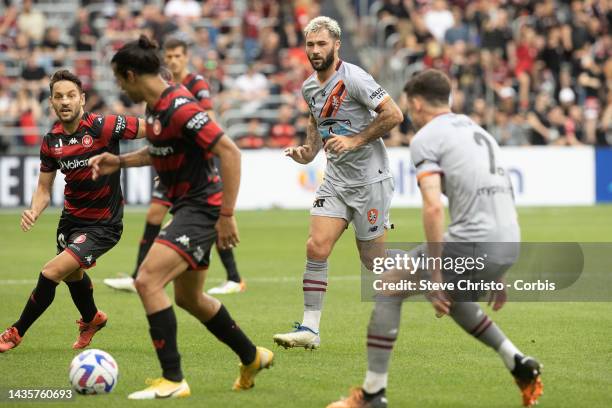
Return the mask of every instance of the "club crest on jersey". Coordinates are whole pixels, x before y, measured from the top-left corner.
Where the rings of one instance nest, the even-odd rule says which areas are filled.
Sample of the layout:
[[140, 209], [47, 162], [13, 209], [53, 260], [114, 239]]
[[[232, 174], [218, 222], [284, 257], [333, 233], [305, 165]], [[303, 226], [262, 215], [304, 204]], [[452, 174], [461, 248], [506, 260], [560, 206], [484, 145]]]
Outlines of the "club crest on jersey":
[[85, 135], [84, 135], [81, 142], [83, 146], [88, 148], [92, 146], [93, 144], [93, 137], [87, 134]]
[[76, 244], [80, 244], [86, 241], [86, 234], [82, 234], [80, 235], [74, 239], [73, 243]]
[[375, 224], [378, 218], [378, 210], [374, 208], [373, 208], [369, 210], [368, 210], [367, 214], [368, 220], [370, 224]]
[[157, 135], [161, 134], [162, 128], [161, 121], [160, 123], [159, 119], [155, 119], [153, 123], [153, 132], [156, 136]]

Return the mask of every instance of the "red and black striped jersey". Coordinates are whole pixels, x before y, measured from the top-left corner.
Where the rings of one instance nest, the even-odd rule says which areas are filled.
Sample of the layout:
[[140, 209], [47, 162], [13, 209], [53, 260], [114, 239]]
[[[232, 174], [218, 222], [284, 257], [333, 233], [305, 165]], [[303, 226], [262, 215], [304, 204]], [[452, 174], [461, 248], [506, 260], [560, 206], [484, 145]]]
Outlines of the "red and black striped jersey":
[[110, 225], [120, 223], [123, 215], [123, 198], [120, 183], [120, 172], [104, 176], [93, 182], [91, 169], [88, 165], [88, 158], [106, 152], [119, 155], [119, 140], [124, 139], [134, 139], [138, 133], [138, 118], [115, 115], [103, 115], [85, 112], [74, 134], [66, 134], [60, 122], [56, 122], [50, 131], [44, 136], [40, 152], [41, 165], [39, 169], [43, 172], [53, 172], [60, 170], [65, 176], [65, 200], [62, 216], [76, 223], [90, 225], [95, 224]]
[[162, 183], [167, 189], [167, 195], [172, 204], [171, 213], [184, 205], [195, 206], [209, 205], [220, 206], [222, 196], [222, 184], [217, 170], [212, 161], [213, 156], [210, 150], [223, 134], [222, 129], [212, 120], [184, 86], [180, 85], [172, 85], [165, 89], [155, 107], [147, 107], [146, 128], [146, 137], [150, 143], [149, 150], [153, 165]]
[[182, 83], [199, 103], [201, 107], [205, 110], [212, 110], [213, 108], [210, 89], [209, 85], [203, 76], [196, 74], [190, 73], [183, 79]]

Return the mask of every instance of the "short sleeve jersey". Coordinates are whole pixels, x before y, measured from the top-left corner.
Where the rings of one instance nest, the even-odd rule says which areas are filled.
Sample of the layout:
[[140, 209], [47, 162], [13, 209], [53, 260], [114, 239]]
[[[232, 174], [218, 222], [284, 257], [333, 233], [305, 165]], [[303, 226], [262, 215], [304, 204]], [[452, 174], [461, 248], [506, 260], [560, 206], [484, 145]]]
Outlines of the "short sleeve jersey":
[[[377, 110], [390, 96], [371, 76], [358, 66], [340, 60], [333, 75], [324, 83], [320, 83], [315, 73], [303, 83], [302, 94], [309, 106], [310, 112], [317, 122], [319, 132], [324, 143], [331, 133], [338, 135], [351, 137], [363, 130], [375, 119]], [[327, 166], [325, 174], [325, 180], [339, 186], [357, 186], [370, 184], [391, 177], [387, 153], [382, 139], [379, 138], [356, 150], [339, 154], [327, 153]]]
[[119, 155], [119, 141], [123, 139], [134, 139], [138, 132], [138, 118], [118, 115], [102, 115], [86, 112], [82, 117], [76, 131], [72, 134], [66, 134], [61, 123], [57, 122], [43, 139], [40, 151], [41, 172], [53, 172], [60, 170], [65, 176], [65, 200], [62, 216], [77, 224], [91, 225], [96, 224], [111, 225], [121, 223], [123, 212], [123, 198], [120, 183], [120, 172], [100, 177], [97, 181], [92, 180], [92, 172], [88, 164], [88, 158], [106, 152]]
[[222, 196], [222, 184], [216, 168], [213, 163], [211, 149], [223, 134], [222, 129], [209, 117], [189, 91], [183, 85], [172, 85], [165, 89], [156, 105], [147, 108], [146, 123], [146, 131], [152, 163], [162, 183], [167, 189], [167, 195], [172, 205], [171, 212], [175, 212], [183, 206], [220, 206]]
[[418, 181], [432, 173], [441, 173], [443, 193], [448, 197], [451, 221], [444, 240], [451, 241], [490, 242], [520, 242], [520, 234], [514, 202], [513, 188], [506, 169], [501, 158], [501, 150], [493, 137], [467, 116], [458, 114], [448, 113], [437, 116], [417, 132], [410, 146], [412, 160], [416, 168]]
[[203, 76], [194, 73], [190, 73], [183, 79], [182, 83], [193, 96], [199, 103], [201, 107], [205, 110], [212, 110], [213, 106], [211, 98], [210, 86], [204, 78]]

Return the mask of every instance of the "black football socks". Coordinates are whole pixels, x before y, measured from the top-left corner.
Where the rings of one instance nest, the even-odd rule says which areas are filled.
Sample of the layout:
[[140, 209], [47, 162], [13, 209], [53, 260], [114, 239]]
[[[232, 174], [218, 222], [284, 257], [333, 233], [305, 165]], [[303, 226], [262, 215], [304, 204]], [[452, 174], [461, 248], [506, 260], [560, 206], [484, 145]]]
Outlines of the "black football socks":
[[55, 282], [45, 277], [41, 271], [37, 285], [31, 294], [18, 321], [13, 325], [17, 330], [20, 336], [23, 336], [28, 329], [44, 312], [53, 301], [58, 283]]

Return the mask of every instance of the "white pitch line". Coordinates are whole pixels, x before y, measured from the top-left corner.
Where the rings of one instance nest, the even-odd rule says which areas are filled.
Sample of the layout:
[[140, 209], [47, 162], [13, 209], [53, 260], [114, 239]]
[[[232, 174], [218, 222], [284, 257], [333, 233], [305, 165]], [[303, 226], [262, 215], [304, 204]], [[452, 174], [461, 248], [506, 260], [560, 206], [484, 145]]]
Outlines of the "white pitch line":
[[[299, 277], [280, 276], [282, 277], [262, 277], [244, 278], [247, 283], [293, 283], [298, 282], [303, 278]], [[0, 278], [0, 287], [6, 285], [33, 285], [37, 283], [37, 280], [33, 279], [9, 279], [1, 280]], [[362, 278], [358, 275], [349, 275], [347, 276], [340, 276], [334, 277], [332, 276], [328, 278], [331, 281], [358, 281]], [[211, 278], [206, 281], [213, 282], [221, 282], [225, 280], [218, 278]], [[92, 279], [93, 282], [102, 284], [102, 279]]]

